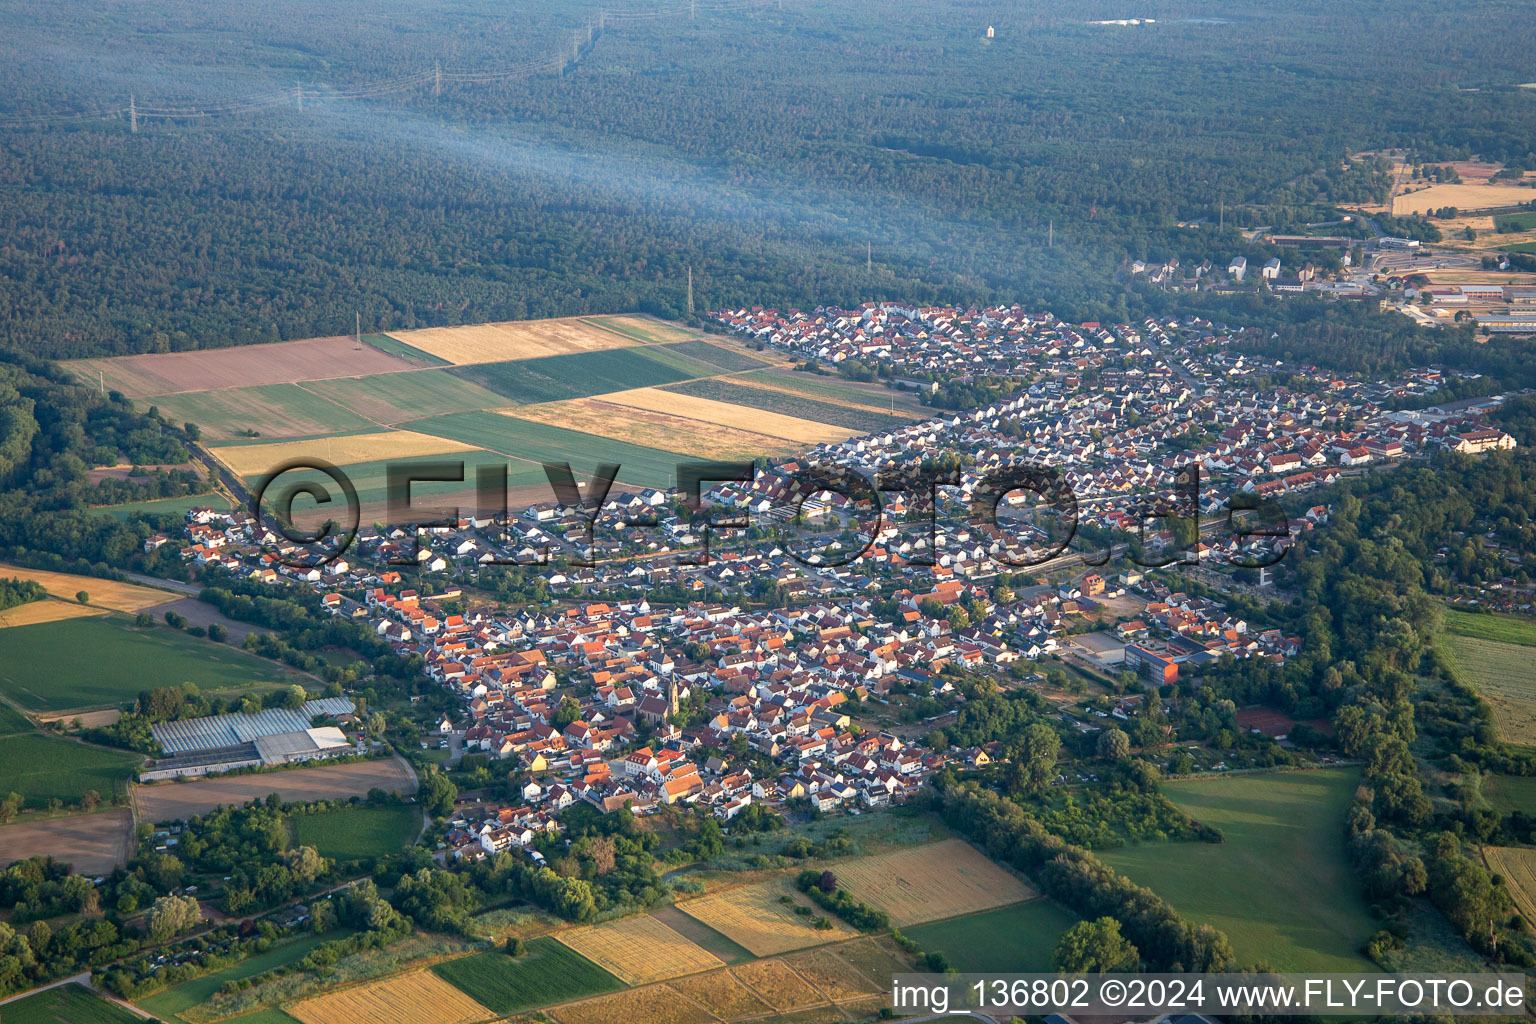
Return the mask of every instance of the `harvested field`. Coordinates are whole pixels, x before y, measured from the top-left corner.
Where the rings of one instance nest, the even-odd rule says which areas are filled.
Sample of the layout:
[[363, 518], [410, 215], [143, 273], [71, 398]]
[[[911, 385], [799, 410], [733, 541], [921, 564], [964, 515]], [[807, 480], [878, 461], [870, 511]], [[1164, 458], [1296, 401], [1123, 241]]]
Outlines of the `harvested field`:
[[653, 917], [639, 916], [561, 932], [555, 936], [558, 940], [630, 985], [637, 985], [724, 966], [723, 961]]
[[838, 957], [832, 949], [820, 949], [796, 953], [782, 958], [787, 965], [833, 1001], [842, 1002], [880, 993], [883, 988], [865, 977], [844, 960]]
[[783, 1011], [812, 1006], [826, 1001], [813, 987], [779, 959], [766, 959], [730, 968], [732, 974], [777, 1010]]
[[840, 886], [857, 899], [888, 913], [895, 924], [902, 927], [1023, 901], [1035, 895], [1029, 887], [962, 840], [946, 841], [838, 863], [832, 867]]
[[[754, 1024], [837, 1024], [850, 1019], [839, 1007], [828, 1004], [794, 1012], [766, 1017], [754, 1022]], [[861, 1018], [851, 1018], [856, 1020]]]
[[76, 594], [83, 589], [89, 596], [89, 605], [102, 609], [126, 612], [136, 612], [178, 600], [178, 595], [168, 591], [95, 577], [45, 571], [0, 563], [0, 578], [17, 578], [42, 584], [52, 596], [76, 603]]
[[1485, 847], [1483, 851], [1490, 870], [1502, 875], [1518, 911], [1527, 922], [1536, 921], [1536, 848]]
[[644, 315], [634, 314], [600, 315], [580, 318], [582, 322], [594, 327], [619, 334], [643, 344], [664, 344], [690, 341], [699, 338], [699, 332], [683, 326]]
[[669, 984], [673, 989], [702, 1006], [709, 1012], [724, 1019], [763, 1015], [773, 1012], [773, 1008], [757, 996], [727, 970], [719, 970], [675, 980]]
[[187, 352], [75, 360], [63, 364], [91, 385], [104, 377], [107, 386], [133, 399], [184, 392], [253, 386], [405, 370], [418, 365], [368, 346], [359, 347], [352, 337], [335, 337]]
[[71, 865], [75, 872], [88, 875], [105, 874], [128, 860], [133, 832], [132, 816], [125, 808], [85, 815], [75, 815], [34, 822], [21, 822], [0, 826], [0, 868], [14, 861], [41, 855], [50, 855]]
[[557, 1007], [548, 1012], [562, 1024], [617, 1024], [621, 1022], [637, 1024], [706, 1024], [712, 1020], [709, 1014], [667, 986], [659, 985], [619, 993]]
[[373, 787], [405, 794], [414, 793], [416, 787], [400, 763], [393, 759], [386, 759], [181, 782], [165, 782], [132, 787], [142, 820], [154, 822], [180, 820], [230, 804], [241, 804], [277, 792], [285, 801], [300, 802], [363, 796]]
[[376, 461], [458, 453], [472, 450], [471, 446], [442, 438], [410, 431], [384, 431], [340, 437], [251, 445], [236, 445], [210, 448], [210, 452], [240, 477], [254, 477], [267, 472], [279, 463], [297, 457], [320, 458], [339, 466]]
[[494, 408], [505, 405], [505, 398], [443, 369], [429, 369], [407, 373], [385, 374], [354, 378], [341, 378], [304, 384], [304, 389], [379, 423], [394, 425], [408, 420], [454, 412]]
[[[616, 405], [669, 414], [717, 426], [757, 432], [804, 444], [842, 441], [852, 435], [849, 429], [818, 421], [803, 419], [761, 409], [650, 387], [644, 387], [606, 395], [604, 400]], [[745, 389], [751, 394], [768, 394], [752, 389]]]
[[0, 629], [49, 623], [89, 616], [97, 616], [106, 614], [104, 610], [81, 605], [77, 602], [50, 598], [31, 602], [0, 612]]
[[754, 958], [754, 954], [722, 933], [685, 913], [675, 905], [666, 905], [652, 912], [651, 916], [698, 945], [727, 964], [743, 963]]
[[[761, 957], [846, 938], [858, 933], [836, 918], [829, 916], [834, 928], [818, 932], [810, 923], [815, 919], [794, 914], [794, 905], [809, 905], [785, 878], [735, 888], [679, 903], [678, 908]], [[781, 902], [781, 897], [789, 894], [794, 902], [788, 905]], [[817, 908], [816, 917], [825, 913]]]
[[[660, 340], [689, 340], [695, 336], [659, 321], [641, 317], [595, 317], [503, 322], [480, 325], [388, 332], [388, 336], [414, 348], [457, 365], [531, 359], [548, 356], [597, 351], [647, 344]], [[663, 330], [667, 336], [663, 338], [647, 336]]]
[[898, 954], [889, 939], [869, 937], [858, 941], [842, 944], [832, 948], [832, 952], [856, 969], [866, 978], [884, 988], [889, 988], [893, 974], [912, 972], [912, 966]]
[[153, 403], [170, 422], [177, 423], [191, 422], [198, 425], [203, 439], [211, 442], [249, 437], [253, 431], [264, 437], [303, 437], [375, 429], [376, 425], [350, 409], [311, 392], [299, 384], [281, 383], [261, 386], [184, 393], [156, 398]]
[[708, 458], [749, 460], [761, 456], [788, 452], [796, 446], [790, 441], [764, 434], [611, 403], [600, 399], [588, 398], [540, 405], [526, 406], [503, 411], [503, 415], [526, 421], [560, 427], [638, 445]]
[[304, 1024], [458, 1024], [491, 1019], [497, 1015], [430, 971], [421, 970], [381, 981], [310, 998], [288, 1008], [287, 1012]]
[[1459, 210], [1476, 210], [1518, 205], [1536, 198], [1536, 190], [1512, 185], [1466, 184], [1433, 184], [1428, 187], [1393, 197], [1392, 213], [1397, 216], [1454, 206]]

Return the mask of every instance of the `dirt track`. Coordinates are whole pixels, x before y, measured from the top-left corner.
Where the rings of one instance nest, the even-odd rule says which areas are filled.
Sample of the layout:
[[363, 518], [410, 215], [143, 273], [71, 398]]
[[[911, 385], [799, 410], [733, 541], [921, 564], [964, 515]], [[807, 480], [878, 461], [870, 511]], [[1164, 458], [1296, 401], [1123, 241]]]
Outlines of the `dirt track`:
[[374, 787], [404, 793], [415, 793], [415, 783], [395, 759], [371, 761], [179, 782], [162, 782], [132, 787], [141, 821], [151, 822], [180, 820], [230, 804], [241, 804], [277, 792], [285, 801], [307, 801], [364, 796]]

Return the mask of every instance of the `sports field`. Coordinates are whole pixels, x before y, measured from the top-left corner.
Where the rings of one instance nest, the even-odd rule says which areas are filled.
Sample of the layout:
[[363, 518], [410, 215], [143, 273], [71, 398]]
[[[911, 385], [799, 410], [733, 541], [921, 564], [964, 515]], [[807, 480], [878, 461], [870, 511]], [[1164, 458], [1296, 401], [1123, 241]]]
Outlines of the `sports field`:
[[418, 970], [376, 982], [315, 996], [287, 1008], [287, 1012], [304, 1024], [466, 1024], [494, 1019], [496, 1014], [429, 970]]
[[1536, 677], [1531, 670], [1533, 650], [1525, 645], [1462, 635], [1453, 632], [1445, 635], [1445, 642], [1440, 649], [1446, 654], [1458, 679], [1474, 688], [1493, 708], [1495, 732], [1505, 742], [1530, 746], [1536, 736]]
[[1485, 847], [1483, 852], [1490, 869], [1502, 876], [1518, 911], [1528, 923], [1536, 919], [1536, 848]]
[[1154, 843], [1099, 853], [1101, 859], [1139, 884], [1151, 887], [1191, 921], [1211, 924], [1228, 934], [1240, 962], [1263, 962], [1282, 971], [1361, 971], [1373, 969], [1358, 950], [1379, 926], [1371, 916], [1347, 857], [1343, 820], [1359, 776], [1354, 770], [1333, 769], [1164, 784], [1166, 795], [1191, 816], [1224, 832], [1224, 843]]
[[323, 397], [294, 382], [259, 386], [190, 392], [154, 398], [153, 403], [170, 422], [177, 424], [191, 422], [198, 425], [203, 439], [207, 441], [227, 440], [250, 435], [253, 431], [264, 437], [274, 438], [316, 436], [373, 429], [375, 425], [349, 408]]
[[893, 924], [902, 927], [1020, 902], [1035, 895], [1028, 886], [965, 842], [956, 839], [840, 862], [831, 867], [839, 885], [857, 899], [889, 914]]
[[294, 816], [287, 820], [293, 846], [313, 846], [321, 856], [343, 861], [383, 856], [400, 851], [415, 840], [421, 825], [421, 811], [413, 805], [365, 805]]
[[509, 1014], [541, 1006], [598, 995], [623, 988], [622, 982], [573, 950], [548, 937], [530, 940], [522, 957], [513, 958], [498, 950], [445, 961], [431, 968], [437, 975], [498, 1014]]
[[[838, 919], [816, 908], [813, 918], [794, 913], [795, 906], [813, 906], [785, 878], [730, 889], [678, 903], [678, 909], [726, 936], [760, 957], [853, 937], [857, 932]], [[817, 930], [812, 924], [814, 917], [827, 916], [833, 927], [828, 930]], [[789, 904], [781, 901], [786, 895], [792, 900]]]
[[142, 1019], [129, 1011], [96, 995], [80, 984], [68, 984], [5, 1004], [0, 1009], [0, 1018], [7, 1024], [142, 1024]]
[[1050, 900], [1041, 898], [1029, 902], [916, 926], [904, 930], [904, 934], [916, 942], [925, 951], [940, 951], [961, 972], [1033, 973], [1051, 971], [1051, 955], [1062, 933], [1078, 920], [1077, 916]]
[[400, 762], [390, 758], [290, 769], [280, 771], [134, 786], [133, 793], [141, 821], [164, 822], [181, 820], [227, 805], [238, 805], [276, 793], [287, 802], [306, 802], [366, 796], [371, 788], [408, 795], [415, 792], [415, 784]]
[[723, 962], [703, 948], [654, 918], [647, 915], [620, 919], [602, 924], [563, 931], [556, 936], [561, 942], [631, 986], [724, 966]]
[[207, 693], [226, 693], [268, 689], [286, 682], [309, 678], [229, 646], [193, 637], [165, 626], [141, 629], [117, 614], [0, 630], [0, 694], [30, 711], [59, 711], [117, 706], [135, 698], [141, 690], [190, 681]]
[[193, 391], [246, 387], [405, 370], [420, 365], [366, 345], [359, 346], [351, 337], [330, 337], [278, 343], [172, 353], [74, 360], [63, 364], [90, 385], [104, 379], [107, 387], [135, 399]]

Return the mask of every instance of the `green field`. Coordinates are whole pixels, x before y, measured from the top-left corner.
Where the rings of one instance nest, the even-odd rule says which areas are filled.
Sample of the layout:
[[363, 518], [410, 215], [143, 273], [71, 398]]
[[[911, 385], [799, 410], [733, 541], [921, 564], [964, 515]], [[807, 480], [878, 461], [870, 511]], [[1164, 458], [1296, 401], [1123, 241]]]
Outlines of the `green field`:
[[118, 706], [135, 698], [141, 690], [192, 681], [205, 692], [231, 692], [270, 688], [291, 678], [282, 667], [226, 645], [193, 637], [166, 627], [139, 630], [125, 616], [111, 615], [0, 629], [0, 693], [28, 711], [57, 711]]
[[1163, 788], [1170, 799], [1193, 817], [1224, 832], [1225, 843], [1160, 843], [1103, 852], [1099, 857], [1134, 881], [1153, 889], [1189, 920], [1215, 925], [1229, 936], [1241, 964], [1263, 963], [1283, 971], [1365, 971], [1373, 969], [1359, 949], [1377, 929], [1347, 858], [1343, 820], [1359, 777], [1354, 771], [1339, 769], [1168, 783]]
[[1536, 676], [1531, 671], [1532, 651], [1524, 645], [1463, 635], [1453, 632], [1444, 635], [1437, 648], [1446, 660], [1457, 679], [1475, 689], [1493, 708], [1496, 734], [1505, 742], [1528, 745], [1536, 735]]
[[722, 370], [734, 372], [759, 369], [769, 365], [762, 360], [735, 348], [728, 348], [725, 344], [706, 341], [695, 341], [668, 345], [664, 346], [664, 351], [681, 354], [714, 365]]
[[120, 521], [125, 521], [137, 514], [152, 515], [169, 515], [183, 517], [188, 510], [194, 507], [205, 506], [227, 511], [229, 504], [228, 500], [218, 493], [209, 493], [91, 508], [90, 512], [109, 515]]
[[[469, 412], [405, 423], [407, 429], [448, 438], [534, 462], [569, 462], [579, 480], [589, 479], [599, 463], [618, 463], [621, 467], [618, 479], [632, 485], [664, 487], [673, 480], [678, 462], [697, 461], [693, 456], [649, 448], [556, 427], [520, 420], [490, 412]], [[545, 480], [541, 467], [531, 466], [539, 481]]]
[[718, 379], [688, 381], [668, 386], [662, 390], [839, 426], [866, 433], [888, 430], [905, 425], [910, 421], [903, 417], [846, 407], [763, 388], [751, 387]]
[[[431, 500], [436, 496], [456, 494], [465, 500], [461, 503], [467, 513], [473, 506], [478, 466], [508, 466], [508, 487], [549, 486], [542, 467], [534, 463], [513, 459], [499, 453], [480, 451], [454, 453], [436, 456], [348, 464], [341, 467], [358, 492], [358, 501], [364, 506], [365, 522], [384, 518], [383, 508], [388, 498], [387, 475], [390, 465], [423, 466], [437, 462], [464, 463], [464, 482], [413, 482], [410, 487], [410, 498], [414, 507], [435, 508], [444, 503]], [[335, 485], [325, 474], [306, 472], [287, 473], [283, 478], [284, 485], [313, 479], [334, 493]], [[307, 498], [301, 498], [293, 504], [295, 512], [300, 515], [317, 507]], [[457, 415], [495, 417], [497, 421], [517, 422], [493, 413], [466, 413]]]
[[461, 411], [496, 408], [507, 404], [503, 397], [442, 368], [417, 371], [379, 374], [355, 378], [339, 378], [305, 383], [304, 388], [344, 406], [381, 424], [391, 425], [406, 420]]
[[931, 418], [939, 411], [922, 405], [913, 392], [889, 389], [881, 385], [852, 382], [840, 376], [779, 369], [775, 368], [753, 372], [742, 379], [785, 389], [837, 404], [853, 404], [892, 409], [895, 415], [919, 419]]
[[136, 753], [79, 743], [72, 740], [36, 732], [0, 737], [0, 792], [18, 791], [25, 799], [25, 807], [34, 808], [44, 807], [48, 800], [56, 798], [67, 803], [77, 802], [86, 791], [94, 790], [105, 799], [122, 790], [131, 771], [145, 759]]
[[1482, 778], [1481, 792], [1483, 796], [1494, 809], [1504, 813], [1522, 812], [1536, 817], [1536, 777], [1497, 775], [1487, 775]]
[[448, 361], [429, 354], [387, 334], [364, 335], [362, 340], [370, 346], [380, 351], [406, 359], [418, 361], [429, 366], [442, 366], [451, 365]]
[[353, 411], [298, 384], [276, 384], [160, 396], [151, 401], [171, 423], [191, 422], [198, 425], [206, 440], [240, 438], [250, 431], [256, 431], [265, 439], [310, 437], [371, 429], [375, 425]]
[[1045, 972], [1051, 970], [1051, 955], [1061, 934], [1078, 920], [1077, 916], [1050, 900], [1042, 899], [904, 929], [904, 934], [919, 944], [924, 951], [941, 951], [959, 971], [974, 973], [996, 972], [1007, 973]]
[[695, 375], [649, 357], [644, 349], [619, 349], [585, 352], [521, 360], [454, 367], [450, 373], [502, 395], [515, 404], [533, 404], [585, 397], [635, 388], [673, 383]]
[[346, 932], [334, 930], [323, 935], [307, 935], [277, 944], [236, 964], [206, 974], [136, 1001], [139, 1007], [165, 1020], [179, 1020], [179, 1014], [203, 1002], [215, 993], [226, 981], [246, 978], [271, 969], [296, 962], [321, 943], [343, 937]]
[[142, 1024], [141, 1019], [128, 1011], [97, 996], [81, 985], [69, 984], [42, 992], [0, 1007], [0, 1018], [7, 1024]]
[[431, 968], [435, 973], [496, 1013], [505, 1015], [536, 1007], [563, 1002], [624, 988], [622, 982], [579, 954], [551, 938], [543, 937], [528, 941], [524, 957], [512, 958], [501, 952], [488, 952], [442, 962]]
[[1525, 231], [1536, 230], [1536, 210], [1517, 213], [1508, 214], [1498, 214], [1494, 216], [1494, 224], [1496, 229], [1512, 228], [1518, 231]]
[[1447, 607], [1444, 616], [1444, 623], [1447, 630], [1461, 636], [1536, 647], [1536, 620], [1508, 615], [1473, 613]]
[[1501, 251], [1513, 253], [1532, 254], [1536, 254], [1536, 242], [1526, 242], [1501, 246], [1499, 247]]
[[341, 809], [291, 817], [288, 823], [293, 845], [313, 846], [324, 857], [340, 860], [350, 860], [381, 856], [400, 851], [414, 840], [420, 829], [421, 817], [419, 809], [409, 805], [387, 805], [383, 806], [348, 806]]
[[7, 703], [0, 702], [0, 737], [24, 733], [33, 732], [33, 725], [23, 714]]

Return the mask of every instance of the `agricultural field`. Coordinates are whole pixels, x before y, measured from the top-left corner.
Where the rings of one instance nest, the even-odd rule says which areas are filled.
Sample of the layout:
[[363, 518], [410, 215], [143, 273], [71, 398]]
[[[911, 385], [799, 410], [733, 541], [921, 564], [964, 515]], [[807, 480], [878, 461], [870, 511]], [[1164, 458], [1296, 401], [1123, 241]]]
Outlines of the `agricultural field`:
[[[738, 887], [679, 903], [678, 909], [731, 939], [759, 957], [767, 956], [847, 938], [857, 933], [834, 916], [829, 916], [834, 928], [818, 932], [812, 925], [814, 918], [794, 914], [794, 906], [810, 906], [806, 899], [797, 893], [786, 878]], [[828, 916], [816, 907], [815, 917]], [[792, 903], [780, 902], [783, 896], [790, 896]]]
[[670, 983], [670, 987], [701, 1006], [710, 1013], [723, 1019], [765, 1015], [773, 1012], [773, 1008], [756, 995], [727, 970], [718, 970], [675, 980]]
[[1532, 190], [1516, 185], [1465, 184], [1436, 184], [1394, 197], [1392, 201], [1392, 215], [1399, 216], [1424, 212], [1445, 207], [1454, 207], [1461, 211], [1487, 209], [1519, 205], [1532, 199]]
[[1532, 651], [1525, 645], [1462, 635], [1453, 632], [1446, 635], [1442, 650], [1459, 680], [1474, 688], [1494, 709], [1495, 734], [1505, 742], [1528, 745], [1536, 735], [1536, 688], [1531, 671]]
[[365, 377], [343, 378], [307, 383], [304, 388], [377, 423], [392, 426], [408, 420], [456, 412], [495, 408], [506, 404], [502, 397], [444, 369], [428, 369], [406, 373], [379, 374]]
[[1536, 620], [1508, 615], [1472, 613], [1448, 607], [1444, 613], [1444, 623], [1447, 630], [1460, 636], [1536, 647]]
[[[753, 431], [806, 445], [843, 440], [852, 435], [849, 429], [827, 423], [771, 411], [779, 403], [772, 401], [759, 408], [723, 401], [686, 392], [646, 387], [605, 395], [604, 400], [615, 405], [670, 414], [716, 426]], [[705, 388], [730, 387], [719, 381], [695, 381], [689, 383]], [[767, 395], [771, 400], [777, 393], [742, 388], [751, 394]]]
[[663, 353], [675, 353], [710, 364], [722, 371], [735, 372], [758, 369], [770, 365], [763, 360], [737, 347], [729, 347], [727, 343], [708, 341], [691, 341], [669, 344], [649, 352], [655, 358]]
[[98, 996], [80, 984], [68, 984], [0, 1005], [0, 1016], [6, 1024], [141, 1024], [142, 1019], [124, 1008]]
[[900, 973], [912, 972], [911, 964], [896, 951], [893, 941], [885, 937], [867, 937], [860, 940], [842, 944], [831, 948], [836, 955], [865, 977], [884, 988], [889, 988], [891, 976]]
[[742, 385], [776, 390], [838, 406], [846, 406], [884, 414], [900, 419], [919, 420], [932, 418], [941, 411], [923, 405], [912, 391], [891, 389], [881, 384], [850, 381], [838, 375], [813, 373], [776, 368], [734, 375], [728, 380]]
[[206, 391], [390, 372], [414, 368], [419, 364], [365, 345], [359, 346], [352, 337], [335, 337], [194, 351], [74, 360], [62, 364], [92, 386], [103, 379], [107, 387], [135, 400], [190, 391]]
[[386, 337], [454, 365], [490, 363], [592, 352], [672, 341], [685, 341], [696, 338], [698, 333], [643, 316], [590, 316], [518, 321], [388, 332]]
[[1051, 969], [1051, 955], [1062, 933], [1078, 920], [1077, 916], [1052, 901], [1042, 898], [1022, 904], [916, 926], [903, 932], [924, 950], [941, 952], [962, 973], [1021, 973], [1046, 972]]
[[667, 986], [657, 985], [622, 992], [586, 1001], [571, 1003], [554, 1008], [548, 1014], [561, 1024], [616, 1024], [623, 1022], [637, 1024], [709, 1024], [713, 1019], [708, 1013]]
[[408, 426], [413, 430], [449, 438], [528, 462], [528, 471], [545, 482], [541, 462], [569, 462], [578, 478], [588, 480], [599, 464], [612, 462], [621, 465], [618, 479], [632, 487], [654, 486], [664, 487], [675, 477], [677, 463], [695, 459], [680, 453], [635, 445], [552, 426], [533, 423], [490, 412], [470, 412], [411, 422]]
[[615, 404], [602, 399], [586, 398], [548, 404], [518, 407], [505, 411], [504, 415], [529, 422], [579, 431], [583, 433], [655, 449], [687, 452], [693, 456], [712, 459], [749, 461], [758, 457], [792, 451], [796, 445], [773, 436], [699, 420]]
[[14, 791], [22, 794], [26, 808], [41, 808], [54, 798], [67, 803], [77, 802], [88, 790], [95, 790], [104, 800], [122, 791], [132, 770], [145, 759], [140, 754], [86, 744], [56, 736], [33, 732], [0, 737], [0, 792]]
[[293, 846], [313, 846], [321, 856], [343, 861], [377, 857], [399, 852], [414, 841], [421, 828], [421, 811], [413, 805], [364, 805], [290, 817], [288, 825]]
[[135, 786], [132, 793], [142, 821], [155, 822], [177, 821], [224, 806], [264, 798], [275, 791], [286, 802], [306, 802], [366, 796], [371, 787], [407, 795], [415, 792], [414, 782], [399, 761], [389, 758], [251, 774], [198, 779], [182, 782], [164, 782]]
[[1494, 809], [1503, 813], [1522, 812], [1536, 817], [1536, 777], [1499, 775], [1486, 775], [1482, 777], [1481, 787], [1482, 795]]
[[[133, 827], [131, 813], [124, 809], [113, 809], [89, 814], [79, 814], [34, 821], [21, 820], [0, 827], [0, 866], [35, 856], [49, 855], [70, 864], [77, 873], [92, 875], [109, 873], [115, 867], [127, 862], [132, 847]], [[73, 756], [73, 751], [61, 751], [53, 756]], [[97, 789], [105, 797], [110, 790]], [[7, 775], [3, 786], [11, 786]], [[0, 740], [0, 752], [5, 744]]]
[[232, 445], [209, 448], [211, 453], [240, 477], [254, 478], [266, 473], [281, 462], [298, 457], [318, 457], [339, 466], [383, 460], [397, 460], [449, 454], [458, 454], [472, 450], [470, 446], [439, 437], [402, 430], [392, 430], [304, 440], [250, 445]]
[[61, 711], [109, 707], [134, 699], [141, 690], [186, 681], [194, 682], [206, 693], [229, 693], [262, 690], [307, 677], [226, 645], [193, 637], [165, 626], [140, 628], [118, 614], [0, 630], [0, 695], [29, 711]]
[[1536, 848], [1485, 847], [1483, 852], [1489, 868], [1503, 877], [1518, 911], [1528, 923], [1536, 919]]
[[780, 959], [763, 959], [731, 968], [732, 974], [780, 1012], [812, 1006], [826, 1002], [825, 998]]
[[46, 597], [41, 599], [0, 611], [0, 630], [104, 615], [103, 610], [56, 598]]
[[169, 515], [181, 519], [190, 508], [205, 506], [228, 511], [229, 501], [219, 493], [209, 492], [202, 494], [94, 507], [88, 511], [109, 516], [120, 521], [126, 521], [136, 515], [156, 516]]
[[284, 941], [230, 966], [208, 973], [138, 1000], [135, 1004], [165, 1021], [177, 1021], [181, 1013], [202, 1003], [219, 990], [225, 982], [250, 977], [269, 970], [297, 962], [318, 945], [342, 937], [343, 932], [334, 931], [321, 935], [305, 935], [289, 941]]
[[623, 987], [622, 982], [573, 950], [549, 938], [538, 938], [527, 943], [525, 955], [515, 959], [498, 950], [445, 961], [431, 968], [437, 975], [496, 1013], [505, 1015], [541, 1006], [603, 994]]
[[1281, 971], [1352, 971], [1372, 969], [1358, 950], [1378, 926], [1371, 916], [1348, 858], [1342, 822], [1359, 777], [1355, 770], [1335, 769], [1168, 783], [1163, 789], [1174, 803], [1197, 820], [1223, 831], [1224, 843], [1157, 843], [1101, 852], [1100, 858], [1130, 879], [1155, 890], [1191, 921], [1213, 925], [1228, 934], [1240, 962], [1264, 962]]
[[533, 359], [455, 367], [453, 374], [504, 397], [502, 404], [536, 404], [591, 396], [628, 388], [673, 383], [696, 375], [649, 357], [644, 350], [615, 349], [602, 352], [586, 352]]
[[724, 966], [722, 961], [697, 944], [652, 917], [638, 916], [560, 932], [556, 937], [567, 946], [630, 985], [637, 985]]
[[319, 995], [287, 1008], [287, 1012], [303, 1024], [466, 1024], [493, 1019], [496, 1014], [429, 970], [419, 970], [380, 981]]
[[447, 366], [452, 364], [446, 360], [431, 355], [386, 334], [370, 334], [361, 336], [364, 343], [384, 353], [429, 367]]
[[699, 410], [698, 418], [727, 423], [742, 416], [751, 422], [767, 416], [777, 423], [815, 424], [803, 439], [809, 442], [840, 440], [857, 433], [873, 433], [906, 425], [910, 420], [874, 408], [835, 404], [773, 387], [753, 386], [759, 374], [749, 373], [736, 378], [695, 380], [669, 385], [660, 389], [677, 409], [677, 396], [686, 396], [687, 401], [679, 408]]
[[752, 951], [696, 918], [690, 916], [674, 904], [661, 907], [652, 912], [651, 916], [698, 945], [727, 964], [741, 963], [755, 958]]
[[156, 607], [178, 599], [180, 595], [159, 589], [94, 577], [40, 570], [0, 563], [0, 578], [17, 578], [39, 583], [45, 587], [51, 596], [77, 603], [76, 594], [83, 590], [88, 593], [90, 606], [121, 612], [136, 612]]
[[826, 997], [836, 1002], [846, 1002], [877, 994], [889, 985], [889, 978], [879, 983], [865, 977], [837, 955], [834, 949], [824, 948], [795, 953], [782, 958], [787, 965]]
[[956, 838], [937, 843], [836, 863], [832, 869], [840, 886], [856, 899], [888, 913], [898, 928], [1021, 902], [1035, 894], [1028, 886], [968, 844]]
[[1507, 228], [1518, 231], [1531, 231], [1536, 230], [1536, 210], [1526, 212], [1507, 214], [1496, 214], [1493, 219], [1495, 228], [1502, 230]]
[[213, 442], [257, 435], [274, 438], [315, 436], [373, 429], [374, 424], [350, 409], [294, 383], [274, 384], [207, 391], [197, 391], [161, 396], [143, 404], [153, 404], [172, 424], [191, 422], [198, 425], [202, 440]]

